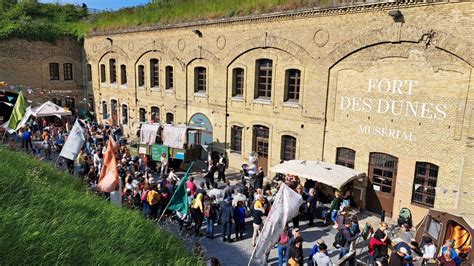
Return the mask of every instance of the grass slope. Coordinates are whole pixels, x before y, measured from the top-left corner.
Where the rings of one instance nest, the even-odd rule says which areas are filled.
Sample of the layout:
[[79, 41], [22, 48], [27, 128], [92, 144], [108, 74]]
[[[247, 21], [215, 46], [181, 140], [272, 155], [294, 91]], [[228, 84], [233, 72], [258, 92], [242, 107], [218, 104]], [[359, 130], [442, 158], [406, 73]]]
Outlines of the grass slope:
[[146, 220], [137, 212], [117, 207], [87, 192], [82, 184], [73, 177], [27, 155], [0, 147], [0, 265], [29, 265], [34, 264], [65, 265], [122, 265], [127, 264], [152, 265], [196, 265], [203, 264], [196, 258], [192, 258], [180, 240], [167, 232], [160, 230], [150, 221]]
[[329, 0], [156, 0], [155, 2], [144, 6], [123, 9], [115, 12], [104, 12], [96, 19], [87, 24], [89, 29], [94, 31], [126, 28], [132, 26], [137, 26], [157, 24], [174, 23], [188, 21], [203, 20], [265, 13], [288, 10], [319, 5], [325, 5], [329, 3]]
[[65, 36], [75, 37], [81, 42], [87, 33], [94, 31], [115, 30], [138, 26], [184, 22], [202, 20], [267, 13], [277, 11], [282, 11], [314, 6], [326, 6], [334, 3], [334, 0], [155, 0], [146, 5], [127, 8], [116, 11], [106, 11], [98, 13], [91, 13], [85, 8], [68, 4], [64, 5], [47, 3], [40, 3], [34, 0], [23, 1], [13, 0], [0, 0], [0, 39], [21, 38], [29, 40], [54, 42], [58, 38]]

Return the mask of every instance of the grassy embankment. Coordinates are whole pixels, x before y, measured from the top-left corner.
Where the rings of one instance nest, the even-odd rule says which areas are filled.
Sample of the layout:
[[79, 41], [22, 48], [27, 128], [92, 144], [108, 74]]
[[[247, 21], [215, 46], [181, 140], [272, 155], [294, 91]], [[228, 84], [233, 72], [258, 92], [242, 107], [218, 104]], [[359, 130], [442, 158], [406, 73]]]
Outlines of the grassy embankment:
[[135, 26], [143, 26], [157, 24], [163, 24], [190, 21], [204, 20], [247, 15], [267, 13], [277, 11], [292, 10], [305, 7], [318, 6], [322, 6], [332, 2], [331, 0], [157, 0], [156, 2], [148, 5], [131, 8], [127, 8], [114, 12], [104, 12], [94, 20], [87, 24], [89, 29], [93, 31], [101, 30], [120, 29]]
[[87, 33], [94, 31], [115, 30], [138, 26], [184, 22], [267, 13], [277, 11], [292, 10], [305, 7], [318, 6], [326, 6], [335, 0], [156, 0], [152, 3], [141, 6], [126, 8], [116, 11], [106, 11], [98, 13], [91, 13], [88, 9], [68, 4], [64, 5], [39, 3], [35, 1], [0, 0], [0, 40], [15, 38], [20, 38], [32, 41], [46, 41], [53, 42], [58, 38], [66, 36], [73, 37], [81, 41]]
[[183, 243], [177, 238], [157, 228], [154, 223], [143, 218], [139, 213], [114, 206], [109, 203], [86, 191], [83, 184], [73, 177], [58, 170], [51, 165], [19, 152], [14, 152], [0, 146], [0, 265], [29, 265], [33, 264], [56, 265], [123, 265], [127, 264], [152, 265], [198, 265], [203, 263], [186, 251]]

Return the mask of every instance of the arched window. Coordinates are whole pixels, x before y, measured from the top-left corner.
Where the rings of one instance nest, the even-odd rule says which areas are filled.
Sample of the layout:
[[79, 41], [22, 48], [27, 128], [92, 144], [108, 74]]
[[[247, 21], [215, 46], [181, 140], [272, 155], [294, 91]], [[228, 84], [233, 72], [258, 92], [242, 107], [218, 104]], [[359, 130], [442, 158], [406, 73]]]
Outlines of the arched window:
[[102, 83], [106, 82], [106, 71], [105, 64], [101, 64], [100, 67], [100, 79]]
[[300, 91], [301, 71], [297, 69], [288, 69], [290, 70], [286, 70], [285, 81], [285, 96], [284, 101], [294, 102], [298, 102], [299, 101]]
[[114, 59], [109, 59], [109, 71], [110, 79], [110, 83], [116, 83], [116, 60]]
[[166, 66], [165, 71], [165, 82], [166, 80], [165, 89], [168, 90], [172, 90], [174, 86], [174, 78], [173, 67], [171, 66]]
[[347, 148], [339, 147], [341, 148], [337, 148], [336, 160], [336, 164], [346, 166], [346, 167], [354, 169], [355, 155], [355, 150], [354, 150]]
[[87, 73], [86, 71], [87, 77], [87, 81], [90, 82], [92, 81], [92, 68], [91, 64], [87, 64]]
[[138, 68], [138, 85], [139, 87], [143, 87], [145, 84], [145, 76], [144, 67], [143, 65], [139, 65]]
[[232, 92], [232, 96], [235, 97], [241, 97], [243, 96], [244, 86], [244, 69], [240, 68], [234, 68], [233, 71], [233, 75]]
[[167, 113], [166, 114], [166, 123], [169, 124], [173, 124], [174, 122], [174, 114], [169, 112]]
[[151, 122], [154, 122], [155, 123], [160, 121], [160, 113], [159, 108], [154, 106], [155, 107], [151, 107]]
[[155, 87], [159, 87], [159, 60], [157, 59], [151, 59], [150, 62], [150, 85], [152, 88]]
[[139, 121], [141, 122], [145, 122], [146, 120], [146, 110], [144, 108], [140, 108], [139, 111]]
[[206, 93], [207, 77], [207, 73], [206, 68], [202, 67], [195, 67], [194, 71], [195, 75], [194, 84], [194, 92], [197, 93]]
[[128, 123], [128, 106], [126, 104], [122, 104], [122, 109], [121, 113], [122, 117], [121, 122], [123, 125], [127, 125]]
[[121, 84], [123, 85], [127, 84], [127, 76], [126, 65], [122, 64], [121, 66], [120, 64], [120, 70], [121, 80]]
[[256, 71], [257, 69], [256, 78], [256, 87], [255, 98], [270, 99], [271, 99], [272, 87], [272, 60], [268, 59], [260, 59], [256, 61]]
[[281, 139], [281, 157], [280, 159], [284, 161], [293, 160], [296, 158], [296, 138], [293, 137], [289, 135], [283, 135]]
[[413, 189], [412, 192], [412, 203], [416, 203], [430, 207], [434, 207], [435, 198], [436, 194], [436, 188], [439, 169], [437, 165], [431, 163], [425, 162], [416, 162], [416, 167], [414, 175]]
[[102, 103], [102, 107], [103, 119], [108, 119], [107, 103], [108, 102], [104, 101]]

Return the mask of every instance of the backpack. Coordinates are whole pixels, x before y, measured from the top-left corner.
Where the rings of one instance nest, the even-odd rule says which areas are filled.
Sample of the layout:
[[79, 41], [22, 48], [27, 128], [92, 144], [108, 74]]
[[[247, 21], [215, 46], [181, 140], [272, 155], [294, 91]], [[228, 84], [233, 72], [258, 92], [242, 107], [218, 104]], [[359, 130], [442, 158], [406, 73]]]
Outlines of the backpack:
[[209, 218], [212, 216], [212, 205], [210, 204], [205, 204], [204, 209], [204, 217]]
[[336, 248], [344, 246], [345, 242], [345, 238], [342, 232], [342, 230], [338, 230], [337, 235], [336, 233], [335, 239], [333, 245]]

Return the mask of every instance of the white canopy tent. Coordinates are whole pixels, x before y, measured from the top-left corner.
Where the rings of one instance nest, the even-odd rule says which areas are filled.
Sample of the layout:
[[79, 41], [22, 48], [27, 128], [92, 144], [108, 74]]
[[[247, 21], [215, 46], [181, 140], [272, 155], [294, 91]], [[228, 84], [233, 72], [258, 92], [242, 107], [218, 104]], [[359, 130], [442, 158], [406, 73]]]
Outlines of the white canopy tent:
[[41, 117], [56, 116], [60, 118], [63, 116], [72, 115], [72, 113], [64, 108], [53, 103], [49, 101], [48, 101], [37, 107], [32, 108], [28, 108], [26, 112], [16, 129], [17, 130], [21, 127], [25, 125], [28, 120], [31, 116], [37, 117]]
[[272, 167], [271, 171], [276, 173], [289, 174], [313, 180], [330, 186], [339, 189], [354, 179], [365, 177], [365, 173], [343, 166], [319, 161], [291, 160]]

